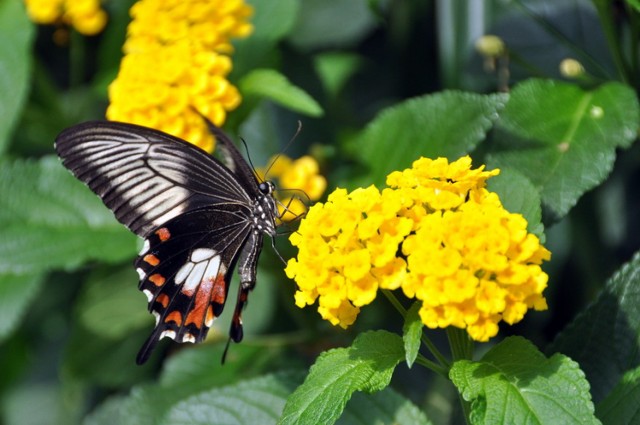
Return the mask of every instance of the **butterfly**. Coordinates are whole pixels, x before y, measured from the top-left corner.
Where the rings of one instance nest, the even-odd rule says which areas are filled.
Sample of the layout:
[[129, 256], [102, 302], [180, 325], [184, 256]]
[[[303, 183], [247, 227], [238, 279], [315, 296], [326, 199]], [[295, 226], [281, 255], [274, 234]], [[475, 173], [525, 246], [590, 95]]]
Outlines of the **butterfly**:
[[260, 180], [229, 138], [209, 121], [209, 130], [215, 135], [222, 162], [186, 141], [153, 129], [121, 122], [93, 121], [67, 128], [56, 138], [55, 148], [64, 166], [98, 195], [119, 221], [144, 240], [143, 247], [134, 263], [140, 279], [139, 288], [148, 298], [148, 309], [155, 316], [156, 326], [136, 357], [137, 364], [146, 363], [159, 339], [167, 337], [179, 342], [200, 342], [204, 340], [214, 319], [222, 313], [228, 293], [231, 277], [236, 265], [240, 279], [240, 286], [229, 332], [230, 341], [239, 342], [243, 339], [242, 311], [250, 292], [256, 284], [256, 269], [265, 234], [273, 239], [276, 233], [276, 220], [279, 216], [273, 183]]

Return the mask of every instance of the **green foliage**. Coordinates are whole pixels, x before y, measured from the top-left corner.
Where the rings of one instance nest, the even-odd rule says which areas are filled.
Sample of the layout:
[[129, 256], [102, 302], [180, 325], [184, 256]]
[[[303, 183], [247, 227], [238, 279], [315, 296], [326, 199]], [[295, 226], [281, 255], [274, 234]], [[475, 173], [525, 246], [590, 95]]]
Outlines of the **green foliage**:
[[514, 167], [527, 177], [539, 188], [543, 203], [556, 219], [562, 218], [584, 193], [601, 183], [611, 172], [615, 158], [615, 149], [621, 147], [628, 148], [637, 136], [637, 124], [640, 111], [637, 98], [632, 88], [618, 83], [607, 83], [594, 90], [584, 90], [574, 84], [537, 80], [529, 80], [516, 86], [511, 94], [507, 106], [501, 115], [499, 125], [507, 134], [499, 138], [504, 147], [491, 156], [495, 167]]
[[[108, 86], [118, 72], [131, 2], [105, 2], [111, 21], [101, 36], [87, 38], [61, 27], [37, 26], [29, 21], [21, 1], [0, 1], [0, 266], [0, 423], [70, 424], [410, 424], [577, 423], [631, 424], [637, 422], [640, 373], [640, 249], [638, 212], [640, 93], [640, 1], [612, 2], [487, 1], [481, 24], [471, 2], [399, 2], [356, 0], [247, 0], [254, 8], [252, 35], [234, 42], [232, 81], [244, 100], [227, 118], [227, 130], [246, 140], [254, 166], [261, 167], [296, 135], [286, 154], [296, 158], [309, 153], [317, 158], [330, 187], [383, 187], [388, 173], [408, 167], [421, 156], [454, 159], [470, 154], [474, 167], [499, 168], [501, 173], [487, 182], [508, 210], [525, 216], [529, 229], [551, 250], [546, 313], [530, 312], [516, 328], [501, 324], [501, 331], [523, 336], [497, 338], [471, 354], [472, 345], [463, 330], [446, 333], [424, 327], [419, 315], [420, 303], [409, 304], [400, 291], [389, 291], [392, 304], [382, 299], [364, 307], [353, 327], [343, 332], [323, 322], [312, 308], [298, 309], [293, 302], [294, 286], [266, 240], [256, 287], [244, 312], [245, 342], [231, 345], [222, 366], [232, 305], [213, 324], [208, 341], [197, 346], [163, 340], [147, 365], [137, 367], [134, 356], [154, 325], [131, 264], [141, 243], [119, 223], [97, 197], [63, 168], [53, 151], [54, 136], [71, 124], [104, 117]], [[507, 49], [499, 57], [482, 57], [473, 49], [476, 26], [501, 37]], [[574, 58], [582, 62], [584, 73], [570, 78], [558, 71], [560, 60]], [[285, 260], [293, 255], [285, 237], [274, 242]], [[238, 283], [235, 277], [228, 298], [234, 304]]]
[[450, 372], [451, 381], [457, 386], [465, 400], [473, 402], [470, 420], [472, 424], [519, 423], [545, 424], [550, 423], [577, 424], [600, 424], [593, 414], [594, 409], [589, 392], [589, 385], [577, 363], [565, 356], [557, 354], [547, 359], [529, 342], [519, 337], [512, 337], [501, 342], [484, 355], [480, 361], [461, 360], [455, 363]]
[[388, 386], [395, 366], [401, 361], [403, 352], [401, 339], [396, 335], [383, 331], [366, 332], [358, 336], [351, 347], [327, 351], [320, 355], [312, 367], [305, 381], [289, 398], [278, 424], [302, 424], [333, 423], [340, 415], [346, 403], [355, 391], [364, 391], [369, 393], [379, 391]]
[[[640, 361], [640, 354], [637, 348], [640, 341], [640, 289], [637, 278], [640, 274], [640, 253], [636, 253], [631, 261], [625, 265], [609, 279], [596, 299], [562, 332], [548, 349], [549, 353], [558, 352], [566, 354], [579, 363], [592, 385], [592, 393], [596, 401], [603, 399], [623, 377], [624, 373], [629, 370], [629, 365], [637, 365]], [[615, 354], [611, 352], [611, 341], [615, 341]]]
[[30, 53], [34, 31], [33, 25], [30, 24], [19, 2], [4, 1], [0, 3], [0, 37], [3, 41], [0, 45], [0, 153], [6, 150], [11, 132], [15, 126], [28, 92], [30, 70], [32, 58]]
[[410, 167], [412, 162], [421, 156], [430, 157], [446, 157], [452, 160], [470, 152], [485, 138], [493, 123], [507, 98], [503, 95], [484, 95], [456, 92], [443, 92], [408, 100], [398, 105], [385, 109], [372, 121], [355, 141], [353, 146], [361, 163], [367, 167], [367, 173], [359, 179], [355, 179], [355, 185], [382, 184], [390, 172]]

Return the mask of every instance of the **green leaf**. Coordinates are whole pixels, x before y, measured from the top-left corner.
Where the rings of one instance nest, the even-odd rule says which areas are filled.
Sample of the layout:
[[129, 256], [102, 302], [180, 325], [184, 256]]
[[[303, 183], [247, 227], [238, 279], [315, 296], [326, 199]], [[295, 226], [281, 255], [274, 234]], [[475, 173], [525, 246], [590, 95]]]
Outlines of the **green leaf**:
[[433, 158], [444, 157], [454, 160], [472, 151], [483, 139], [497, 117], [497, 113], [503, 106], [506, 99], [505, 95], [481, 95], [450, 91], [411, 99], [384, 110], [368, 125], [352, 147], [354, 154], [367, 168], [369, 172], [354, 183], [357, 187], [372, 184], [382, 185], [390, 172], [407, 168], [421, 156]]
[[185, 425], [211, 424], [214, 417], [216, 424], [273, 424], [279, 416], [285, 403], [287, 395], [291, 392], [300, 381], [300, 374], [280, 373], [242, 382], [238, 384], [222, 388], [218, 388], [197, 394], [178, 403], [170, 410], [168, 415], [162, 423], [174, 425], [186, 424]]
[[116, 221], [112, 214], [93, 193], [64, 169], [56, 158], [46, 157], [38, 161], [0, 161], [0, 273], [35, 273], [53, 268], [74, 268], [91, 258], [107, 262], [117, 262], [133, 257], [136, 252], [136, 237]]
[[640, 398], [640, 368], [636, 368], [626, 373], [610, 394], [600, 403], [596, 407], [596, 416], [605, 424], [616, 424], [620, 425], [637, 423], [640, 416], [640, 404], [637, 402]]
[[375, 331], [360, 334], [350, 347], [330, 350], [320, 355], [312, 367], [305, 381], [288, 399], [278, 424], [317, 424], [320, 417], [324, 423], [329, 424], [335, 422], [342, 412], [348, 400], [355, 391], [375, 392], [388, 386], [395, 367], [404, 357], [403, 342], [399, 336], [385, 331]]
[[[195, 390], [186, 382], [182, 385], [173, 385], [159, 386], [150, 384], [134, 387], [129, 396], [107, 400], [88, 417], [85, 424], [98, 425], [116, 424], [127, 425], [152, 425], [164, 423], [172, 424], [185, 423], [194, 424], [201, 423], [212, 424], [264, 424], [275, 423], [285, 403], [287, 395], [302, 381], [302, 374], [294, 372], [283, 372], [247, 380], [231, 385], [217, 388], [213, 381], [207, 390]], [[223, 368], [219, 365], [213, 366], [209, 363], [208, 368]]]
[[403, 328], [403, 338], [406, 362], [409, 368], [411, 368], [418, 354], [420, 346], [423, 327], [423, 324], [419, 316], [419, 311], [421, 307], [421, 302], [414, 302], [407, 312]]
[[1, 1], [0, 6], [0, 50], [0, 152], [4, 152], [7, 147], [9, 137], [22, 111], [22, 107], [27, 96], [30, 78], [31, 58], [31, 50], [34, 31], [34, 26], [26, 16], [24, 3], [13, 1]]
[[637, 12], [640, 12], [640, 0], [626, 0], [627, 5], [628, 4], [635, 9], [636, 9]]
[[405, 425], [427, 425], [431, 423], [422, 411], [410, 401], [399, 394], [391, 388], [387, 387], [381, 391], [373, 394], [354, 393], [352, 398], [347, 405], [344, 413], [336, 423], [339, 425], [359, 425], [382, 424]]
[[317, 117], [322, 115], [323, 111], [319, 104], [310, 96], [300, 88], [290, 83], [285, 76], [274, 70], [266, 69], [258, 69], [252, 71], [240, 80], [239, 85], [240, 91], [247, 97], [254, 96], [269, 99], [287, 108], [310, 116]]
[[301, 50], [307, 50], [325, 49], [329, 47], [338, 47], [343, 48], [357, 45], [377, 24], [376, 19], [368, 5], [368, 0], [305, 0], [294, 29], [288, 37], [289, 42]]
[[[603, 290], [592, 305], [582, 312], [557, 338], [547, 350], [548, 353], [561, 352], [569, 356], [580, 364], [591, 384], [593, 397], [596, 402], [604, 398], [629, 368], [640, 365], [640, 353], [638, 349], [640, 342], [640, 286], [638, 282], [640, 274], [640, 253], [636, 253], [631, 260], [619, 270], [607, 281]], [[612, 352], [612, 342], [616, 347]]]
[[19, 324], [22, 317], [33, 299], [42, 285], [43, 277], [41, 274], [23, 274], [19, 275], [13, 274], [0, 274], [0, 341], [4, 340]]
[[137, 289], [139, 277], [132, 267], [129, 265], [114, 272], [110, 270], [106, 272], [102, 270], [91, 275], [85, 285], [77, 303], [78, 309], [78, 318], [81, 324], [89, 331], [104, 338], [116, 339], [126, 337], [131, 331], [147, 328], [153, 323], [153, 319], [147, 310], [146, 297]]
[[471, 424], [515, 423], [544, 424], [558, 423], [567, 424], [598, 424], [599, 422], [593, 415], [594, 408], [589, 393], [589, 385], [577, 363], [565, 356], [557, 354], [548, 359], [528, 341], [520, 337], [511, 337], [501, 342], [484, 355], [482, 359], [476, 362], [465, 360], [455, 362], [450, 372], [450, 378], [459, 390], [464, 399], [471, 402]]
[[507, 134], [502, 137], [503, 150], [491, 155], [491, 164], [499, 168], [508, 167], [516, 169], [530, 179], [540, 192], [544, 204], [555, 219], [561, 218], [574, 206], [582, 194], [602, 183], [612, 170], [616, 147], [628, 147], [636, 138], [639, 125], [640, 111], [635, 93], [631, 88], [619, 83], [607, 83], [592, 91], [586, 91], [573, 84], [542, 80], [528, 80], [515, 87], [501, 116], [500, 126]]
[[500, 175], [490, 178], [487, 182], [487, 186], [489, 190], [498, 194], [503, 205], [509, 212], [522, 214], [528, 223], [528, 231], [536, 235], [544, 243], [545, 239], [544, 230], [544, 226], [541, 221], [542, 217], [540, 195], [530, 180], [514, 169], [508, 168], [500, 169]]

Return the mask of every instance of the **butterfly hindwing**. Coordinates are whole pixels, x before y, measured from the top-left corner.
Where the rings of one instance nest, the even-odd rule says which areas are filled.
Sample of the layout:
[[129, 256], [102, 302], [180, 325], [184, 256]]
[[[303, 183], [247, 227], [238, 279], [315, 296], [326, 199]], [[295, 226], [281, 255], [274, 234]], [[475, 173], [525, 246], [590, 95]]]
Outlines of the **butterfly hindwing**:
[[249, 237], [255, 234], [248, 222], [237, 221], [238, 205], [221, 205], [213, 207], [205, 207], [182, 214], [156, 230], [145, 240], [144, 246], [134, 265], [140, 276], [140, 289], [147, 295], [150, 310], [156, 318], [156, 328], [139, 354], [138, 362], [144, 362], [159, 339], [168, 337], [180, 342], [200, 342], [205, 338], [213, 320], [221, 314], [226, 301], [231, 275], [242, 247], [246, 245]]

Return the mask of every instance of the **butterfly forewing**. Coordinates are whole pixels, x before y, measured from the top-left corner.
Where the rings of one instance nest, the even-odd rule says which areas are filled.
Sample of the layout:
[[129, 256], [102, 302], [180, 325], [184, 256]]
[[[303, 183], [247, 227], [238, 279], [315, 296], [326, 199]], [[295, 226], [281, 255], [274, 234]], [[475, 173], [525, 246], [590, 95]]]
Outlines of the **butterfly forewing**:
[[180, 214], [208, 203], [229, 202], [240, 202], [251, 203], [255, 192], [251, 193], [229, 169], [201, 150], [175, 137], [150, 129], [129, 124], [109, 122], [88, 122], [66, 130], [59, 135], [56, 141], [56, 149], [64, 164], [79, 179], [86, 183], [114, 213], [117, 219], [142, 238], [157, 227]]
[[271, 194], [272, 186], [259, 183], [252, 170], [226, 135], [208, 122], [225, 156], [225, 165], [198, 148], [179, 139], [155, 130], [130, 124], [110, 122], [89, 122], [64, 130], [56, 140], [56, 149], [64, 164], [79, 179], [86, 183], [114, 213], [117, 219], [145, 240], [135, 264], [140, 280], [139, 288], [147, 296], [150, 310], [156, 318], [156, 326], [137, 357], [138, 364], [146, 361], [160, 338], [168, 337], [180, 342], [200, 342], [205, 338], [213, 320], [221, 314], [227, 297], [232, 272], [238, 263], [241, 285], [229, 335], [236, 342], [242, 339], [241, 312], [249, 292], [255, 285], [257, 262], [264, 234], [275, 236], [276, 203]]

